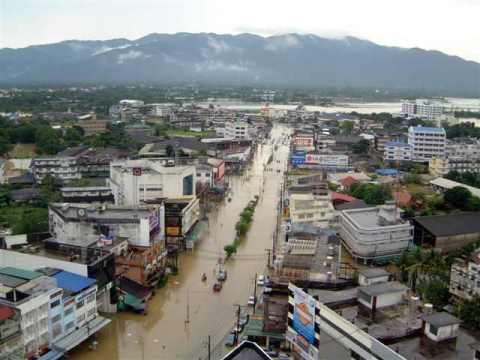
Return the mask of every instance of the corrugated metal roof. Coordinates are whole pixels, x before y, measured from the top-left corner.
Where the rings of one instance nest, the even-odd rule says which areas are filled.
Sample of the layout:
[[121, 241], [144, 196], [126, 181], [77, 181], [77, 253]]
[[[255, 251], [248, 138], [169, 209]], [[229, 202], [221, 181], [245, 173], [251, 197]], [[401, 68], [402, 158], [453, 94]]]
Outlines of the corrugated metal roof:
[[91, 286], [96, 283], [95, 279], [90, 278], [65, 271], [62, 271], [52, 276], [52, 277], [56, 279], [58, 287], [73, 293], [77, 293]]
[[42, 274], [38, 272], [12, 267], [4, 267], [0, 269], [0, 274], [6, 275], [19, 278], [22, 279], [28, 280], [32, 280], [42, 276]]

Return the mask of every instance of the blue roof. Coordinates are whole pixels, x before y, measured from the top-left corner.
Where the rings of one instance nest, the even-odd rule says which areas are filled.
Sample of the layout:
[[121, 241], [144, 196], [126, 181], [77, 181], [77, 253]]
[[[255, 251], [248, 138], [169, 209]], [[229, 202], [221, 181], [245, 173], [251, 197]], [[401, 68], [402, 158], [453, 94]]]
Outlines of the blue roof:
[[377, 169], [376, 172], [378, 175], [387, 176], [392, 175], [396, 175], [398, 174], [398, 170], [396, 169], [386, 168], [382, 168], [384, 169]]
[[413, 132], [432, 133], [441, 133], [441, 134], [445, 133], [445, 130], [443, 128], [431, 127], [415, 126], [414, 128], [412, 125], [411, 130], [412, 128]]
[[57, 281], [57, 286], [63, 289], [73, 293], [77, 293], [91, 286], [96, 283], [96, 280], [91, 278], [75, 274], [70, 272], [65, 271], [61, 271], [51, 277], [55, 278]]
[[385, 146], [404, 147], [410, 147], [412, 146], [404, 142], [394, 141], [390, 141], [385, 144]]

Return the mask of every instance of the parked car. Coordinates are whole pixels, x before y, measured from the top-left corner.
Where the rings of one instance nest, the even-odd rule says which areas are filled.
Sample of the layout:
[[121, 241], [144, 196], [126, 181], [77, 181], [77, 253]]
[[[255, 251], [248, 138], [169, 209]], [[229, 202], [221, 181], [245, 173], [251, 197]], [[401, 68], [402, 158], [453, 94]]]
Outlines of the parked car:
[[253, 296], [249, 296], [249, 298], [247, 304], [250, 306], [255, 306], [256, 302], [256, 298]]
[[226, 270], [222, 270], [224, 269], [220, 270], [219, 271], [219, 272], [217, 276], [217, 280], [220, 281], [225, 281], [227, 277], [227, 273]]
[[257, 285], [260, 286], [264, 286], [265, 276], [263, 275], [259, 275], [258, 279], [257, 280]]

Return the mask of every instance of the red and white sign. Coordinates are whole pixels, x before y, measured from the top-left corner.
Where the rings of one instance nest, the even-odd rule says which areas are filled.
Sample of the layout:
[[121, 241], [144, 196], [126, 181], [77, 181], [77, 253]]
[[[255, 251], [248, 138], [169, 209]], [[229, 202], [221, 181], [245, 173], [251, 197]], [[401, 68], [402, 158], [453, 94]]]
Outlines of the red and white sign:
[[136, 167], [132, 169], [133, 176], [141, 176], [142, 174], [142, 168], [138, 167]]

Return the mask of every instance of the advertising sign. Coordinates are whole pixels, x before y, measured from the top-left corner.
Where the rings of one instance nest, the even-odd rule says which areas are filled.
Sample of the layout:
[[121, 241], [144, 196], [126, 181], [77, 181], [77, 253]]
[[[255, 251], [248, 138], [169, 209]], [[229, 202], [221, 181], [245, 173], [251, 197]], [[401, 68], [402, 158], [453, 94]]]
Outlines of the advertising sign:
[[294, 302], [293, 325], [293, 329], [307, 341], [308, 343], [313, 344], [315, 339], [315, 307], [316, 303], [315, 299], [311, 296], [307, 294], [302, 290], [298, 288], [294, 288]]
[[152, 209], [150, 212], [149, 217], [150, 233], [155, 232], [159, 230], [160, 222], [159, 215], [159, 211], [156, 209]]

